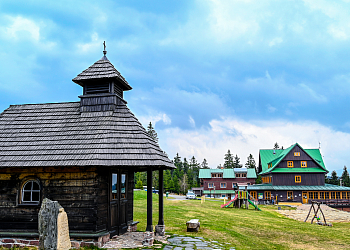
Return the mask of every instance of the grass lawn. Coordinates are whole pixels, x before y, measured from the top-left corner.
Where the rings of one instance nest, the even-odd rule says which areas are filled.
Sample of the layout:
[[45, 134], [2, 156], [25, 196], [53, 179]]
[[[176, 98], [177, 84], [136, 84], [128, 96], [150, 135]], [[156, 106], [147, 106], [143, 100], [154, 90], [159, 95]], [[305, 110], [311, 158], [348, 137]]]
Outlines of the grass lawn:
[[[221, 208], [222, 201], [207, 201], [201, 205], [201, 200], [168, 200], [164, 199], [164, 216], [166, 231], [170, 233], [191, 236], [201, 236], [207, 239], [215, 240], [221, 243], [229, 243], [228, 248], [233, 247], [238, 250], [241, 249], [350, 249], [350, 223], [334, 223], [332, 227], [321, 226], [297, 221], [284, 217], [276, 212], [276, 207], [272, 206], [259, 206], [263, 211], [258, 211], [251, 209]], [[147, 221], [146, 208], [146, 191], [134, 191], [134, 221], [140, 221], [137, 228], [141, 231], [145, 230]], [[196, 233], [190, 232], [186, 232], [186, 222], [191, 219], [199, 219], [201, 225], [200, 232]], [[158, 224], [158, 195], [153, 195], [153, 225]]]

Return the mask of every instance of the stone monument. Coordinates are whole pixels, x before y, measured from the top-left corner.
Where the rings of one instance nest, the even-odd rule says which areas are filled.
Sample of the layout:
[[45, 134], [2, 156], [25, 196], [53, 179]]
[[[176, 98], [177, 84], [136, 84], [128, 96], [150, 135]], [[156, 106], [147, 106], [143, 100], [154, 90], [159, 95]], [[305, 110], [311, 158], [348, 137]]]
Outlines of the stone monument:
[[39, 230], [39, 250], [68, 250], [71, 248], [71, 244], [69, 234], [68, 220], [67, 215], [62, 206], [56, 201], [52, 201], [46, 198], [42, 202], [41, 208], [39, 212], [38, 224]]

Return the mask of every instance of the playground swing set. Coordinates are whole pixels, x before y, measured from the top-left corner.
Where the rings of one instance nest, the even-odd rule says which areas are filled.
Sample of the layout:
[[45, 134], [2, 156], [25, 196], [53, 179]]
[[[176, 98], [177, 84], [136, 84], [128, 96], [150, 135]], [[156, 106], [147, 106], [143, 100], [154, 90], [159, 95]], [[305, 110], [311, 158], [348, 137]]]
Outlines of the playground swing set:
[[235, 191], [235, 193], [232, 199], [228, 202], [222, 205], [221, 204], [221, 208], [227, 208], [233, 205], [233, 207], [238, 208], [242, 208], [244, 205], [247, 210], [249, 208], [249, 204], [251, 204], [256, 210], [261, 211], [259, 207], [257, 206], [257, 202], [255, 198], [254, 198], [246, 191]]

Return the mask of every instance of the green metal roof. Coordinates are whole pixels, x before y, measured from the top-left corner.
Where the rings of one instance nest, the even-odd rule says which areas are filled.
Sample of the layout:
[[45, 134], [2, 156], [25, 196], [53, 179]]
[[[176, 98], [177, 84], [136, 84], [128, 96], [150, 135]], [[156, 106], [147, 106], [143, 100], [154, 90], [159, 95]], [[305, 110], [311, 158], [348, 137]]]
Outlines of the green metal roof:
[[323, 169], [319, 168], [277, 168], [275, 169], [274, 169], [273, 173], [317, 173], [319, 172], [324, 173], [325, 171]]
[[[272, 172], [293, 172], [295, 171], [290, 168], [286, 170], [280, 170], [280, 168], [275, 168], [295, 146], [298, 146], [317, 163], [320, 167], [321, 168], [307, 168], [299, 169], [299, 173], [302, 169], [302, 172], [313, 172], [308, 169], [312, 169], [318, 172], [324, 172], [324, 173], [328, 172], [325, 166], [321, 155], [319, 149], [304, 149], [297, 143], [296, 143], [285, 149], [268, 149], [260, 150], [259, 152], [262, 169], [262, 171], [258, 174], [264, 174]], [[272, 168], [268, 168], [268, 163], [272, 163]], [[317, 171], [315, 170], [318, 169]]]
[[211, 173], [223, 173], [223, 178], [235, 178], [234, 170], [232, 169], [200, 169], [199, 172], [199, 178], [211, 178]]
[[247, 171], [247, 178], [257, 178], [256, 172], [255, 168], [248, 168]]
[[[236, 178], [235, 175], [234, 169], [200, 169], [199, 172], [199, 178], [211, 178], [211, 173], [223, 173], [223, 178]], [[256, 172], [254, 168], [248, 168], [247, 171], [247, 178], [257, 178]]]
[[276, 191], [281, 190], [294, 191], [292, 190], [307, 191], [350, 191], [350, 187], [332, 185], [330, 184], [325, 184], [324, 186], [320, 185], [316, 186], [307, 186], [303, 185], [297, 186], [278, 186], [270, 184], [254, 184], [256, 185], [252, 185], [248, 186], [248, 190], [251, 191], [257, 191], [272, 190]]

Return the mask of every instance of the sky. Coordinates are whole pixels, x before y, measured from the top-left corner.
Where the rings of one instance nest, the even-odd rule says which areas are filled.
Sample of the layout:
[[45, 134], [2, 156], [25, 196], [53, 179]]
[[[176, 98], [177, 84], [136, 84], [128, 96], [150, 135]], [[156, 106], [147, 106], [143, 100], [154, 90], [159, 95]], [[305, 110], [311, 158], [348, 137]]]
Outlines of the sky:
[[319, 0], [290, 1], [210, 0], [158, 0], [78, 1], [5, 0], [0, 2], [0, 111], [12, 104], [65, 102], [79, 101], [78, 96], [82, 94], [82, 88], [70, 80], [102, 57], [103, 41], [107, 42], [107, 57], [134, 89], [123, 94], [128, 106], [145, 127], [151, 121], [157, 131], [161, 148], [173, 159], [176, 154], [188, 159], [194, 156], [201, 163], [205, 157], [212, 169], [224, 162], [224, 156], [228, 150], [239, 157], [244, 165], [250, 153], [258, 163], [260, 149], [271, 149], [276, 142], [285, 148], [297, 142], [304, 148], [320, 148], [327, 168], [330, 172], [336, 170], [340, 175], [344, 166], [350, 166], [350, 0], [331, 1]]

